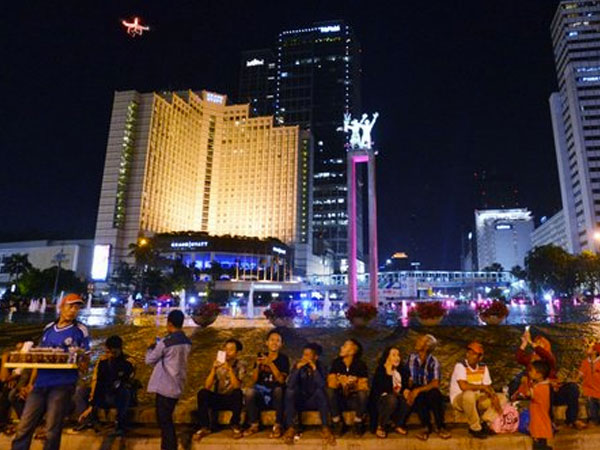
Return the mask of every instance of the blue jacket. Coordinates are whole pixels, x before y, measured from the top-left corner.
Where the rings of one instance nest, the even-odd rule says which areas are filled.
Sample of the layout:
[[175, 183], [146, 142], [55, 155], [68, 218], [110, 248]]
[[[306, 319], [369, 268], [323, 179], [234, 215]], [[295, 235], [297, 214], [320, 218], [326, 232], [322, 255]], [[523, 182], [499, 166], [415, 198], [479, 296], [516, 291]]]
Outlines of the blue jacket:
[[146, 364], [154, 366], [148, 385], [148, 392], [152, 393], [156, 393], [169, 398], [179, 398], [182, 394], [186, 379], [187, 371], [188, 356], [191, 349], [191, 342], [187, 336], [181, 331], [170, 334], [160, 341], [154, 346], [148, 349], [145, 359]]

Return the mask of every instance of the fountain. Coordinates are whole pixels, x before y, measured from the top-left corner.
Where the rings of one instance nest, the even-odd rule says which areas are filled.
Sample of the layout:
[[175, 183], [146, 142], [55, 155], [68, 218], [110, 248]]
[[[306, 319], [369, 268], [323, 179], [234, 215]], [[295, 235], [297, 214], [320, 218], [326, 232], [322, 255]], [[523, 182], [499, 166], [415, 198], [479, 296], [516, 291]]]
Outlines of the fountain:
[[330, 311], [331, 307], [330, 294], [328, 290], [326, 290], [325, 293], [323, 308], [323, 318], [327, 319], [330, 318]]
[[128, 297], [127, 303], [126, 306], [126, 316], [129, 317], [132, 315], [132, 311], [134, 302], [133, 296], [130, 294]]
[[59, 298], [56, 301], [55, 308], [56, 306], [56, 314], [59, 315], [60, 313], [60, 305], [64, 296], [64, 291], [61, 291]]
[[247, 309], [247, 313], [246, 315], [248, 319], [253, 319], [254, 317], [254, 307], [253, 300], [254, 290], [254, 286], [252, 283], [250, 286], [250, 290], [248, 296]]
[[30, 302], [28, 310], [30, 313], [38, 311], [39, 307], [38, 300], [36, 299], [32, 299]]
[[88, 293], [88, 295], [86, 307], [86, 311], [89, 313], [90, 313], [92, 304], [92, 294], [90, 293]]
[[45, 312], [47, 305], [46, 299], [44, 296], [42, 299], [41, 306], [39, 308], [39, 312], [43, 314]]
[[186, 314], [186, 293], [185, 289], [183, 289], [181, 290], [180, 299], [180, 309], [183, 313], [185, 317]]

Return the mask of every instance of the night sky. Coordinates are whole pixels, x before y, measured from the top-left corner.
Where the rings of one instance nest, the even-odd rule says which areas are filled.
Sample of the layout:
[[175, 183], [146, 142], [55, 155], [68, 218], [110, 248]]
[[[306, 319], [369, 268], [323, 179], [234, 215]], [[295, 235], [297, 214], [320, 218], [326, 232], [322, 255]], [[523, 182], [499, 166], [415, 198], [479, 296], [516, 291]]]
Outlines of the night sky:
[[[319, 20], [345, 19], [354, 27], [363, 49], [363, 104], [365, 111], [380, 111], [381, 117], [373, 133], [380, 151], [378, 159], [378, 204], [380, 260], [394, 251], [408, 251], [427, 268], [458, 269], [462, 233], [472, 224], [475, 202], [473, 172], [483, 169], [514, 178], [519, 188], [522, 205], [531, 208], [537, 218], [555, 213], [561, 206], [548, 101], [549, 94], [557, 89], [549, 28], [558, 0], [517, 1], [433, 0], [426, 2], [350, 1], [250, 1], [166, 0], [158, 1], [24, 0], [3, 5], [0, 23], [0, 241], [33, 238], [93, 238], [113, 94], [115, 90], [207, 89], [232, 95], [236, 94], [240, 51], [274, 46], [279, 31], [303, 26]], [[153, 29], [141, 38], [129, 38], [119, 21], [139, 14]]]

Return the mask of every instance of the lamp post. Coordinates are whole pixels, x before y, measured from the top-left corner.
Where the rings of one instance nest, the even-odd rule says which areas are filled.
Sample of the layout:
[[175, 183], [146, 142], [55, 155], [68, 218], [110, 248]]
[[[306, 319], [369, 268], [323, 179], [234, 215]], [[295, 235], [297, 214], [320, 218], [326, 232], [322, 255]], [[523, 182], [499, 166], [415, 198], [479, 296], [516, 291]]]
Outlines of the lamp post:
[[59, 276], [62, 262], [66, 259], [67, 255], [64, 252], [62, 248], [61, 248], [60, 252], [56, 254], [54, 259], [57, 263], [57, 269], [54, 286], [53, 293], [53, 297], [52, 297], [56, 302], [56, 297], [58, 286]]

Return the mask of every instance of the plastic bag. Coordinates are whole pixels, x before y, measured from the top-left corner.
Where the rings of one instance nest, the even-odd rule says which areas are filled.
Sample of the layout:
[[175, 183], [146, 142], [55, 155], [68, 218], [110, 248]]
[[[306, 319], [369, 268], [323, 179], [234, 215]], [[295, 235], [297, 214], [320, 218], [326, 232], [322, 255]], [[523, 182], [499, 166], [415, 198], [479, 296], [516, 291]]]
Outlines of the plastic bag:
[[513, 433], [519, 430], [520, 420], [519, 413], [517, 409], [510, 403], [506, 403], [503, 408], [502, 413], [495, 418], [490, 425], [490, 428], [495, 432], [499, 434], [504, 433]]

